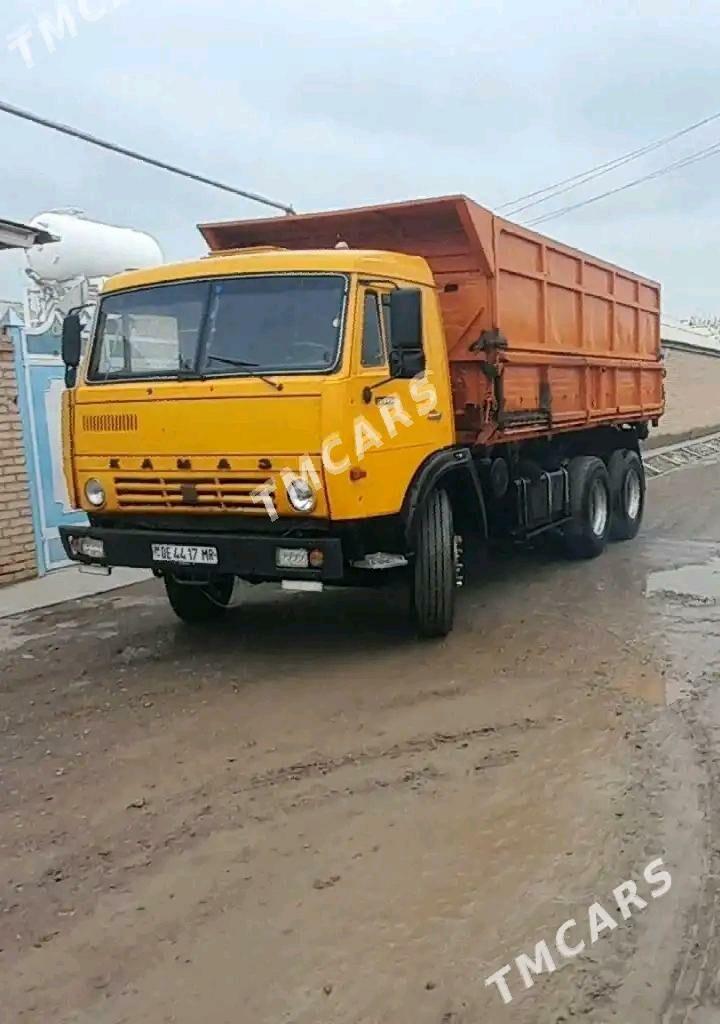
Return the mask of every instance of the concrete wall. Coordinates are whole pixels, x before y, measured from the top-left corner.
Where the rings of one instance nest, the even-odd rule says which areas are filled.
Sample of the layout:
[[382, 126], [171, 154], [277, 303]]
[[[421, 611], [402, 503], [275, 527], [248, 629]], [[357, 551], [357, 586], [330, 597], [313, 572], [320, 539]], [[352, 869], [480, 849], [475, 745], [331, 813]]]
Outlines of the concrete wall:
[[23, 443], [22, 428], [18, 405], [18, 392], [15, 369], [13, 344], [9, 334], [0, 329], [0, 585], [37, 576], [36, 552], [32, 520], [26, 457]]
[[720, 355], [665, 345], [664, 350], [667, 375], [665, 380], [667, 403], [665, 416], [661, 419], [659, 427], [651, 432], [651, 441], [658, 442], [661, 438], [694, 436], [720, 428]]

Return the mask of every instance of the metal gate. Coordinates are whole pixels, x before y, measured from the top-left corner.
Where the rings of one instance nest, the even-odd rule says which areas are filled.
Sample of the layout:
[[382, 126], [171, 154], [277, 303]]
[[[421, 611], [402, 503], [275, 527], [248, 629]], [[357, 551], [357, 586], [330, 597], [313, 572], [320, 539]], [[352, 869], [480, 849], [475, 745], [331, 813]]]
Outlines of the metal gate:
[[61, 398], [64, 387], [64, 368], [60, 356], [61, 318], [59, 314], [51, 316], [41, 330], [28, 325], [26, 311], [26, 328], [14, 330], [20, 410], [26, 442], [34, 527], [38, 552], [38, 568], [41, 575], [68, 564], [59, 536], [58, 526], [83, 523], [87, 517], [71, 507], [62, 469]]

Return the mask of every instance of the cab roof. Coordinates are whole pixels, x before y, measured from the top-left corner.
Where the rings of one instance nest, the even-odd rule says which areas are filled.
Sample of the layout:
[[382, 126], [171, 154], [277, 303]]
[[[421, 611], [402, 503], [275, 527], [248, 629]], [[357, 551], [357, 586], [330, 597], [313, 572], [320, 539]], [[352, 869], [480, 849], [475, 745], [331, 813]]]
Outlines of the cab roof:
[[431, 286], [435, 283], [425, 259], [404, 254], [370, 250], [335, 249], [287, 250], [268, 247], [254, 249], [232, 250], [215, 252], [204, 258], [126, 272], [109, 278], [103, 289], [104, 293], [173, 282], [248, 274], [287, 273], [356, 273], [375, 278], [390, 278]]

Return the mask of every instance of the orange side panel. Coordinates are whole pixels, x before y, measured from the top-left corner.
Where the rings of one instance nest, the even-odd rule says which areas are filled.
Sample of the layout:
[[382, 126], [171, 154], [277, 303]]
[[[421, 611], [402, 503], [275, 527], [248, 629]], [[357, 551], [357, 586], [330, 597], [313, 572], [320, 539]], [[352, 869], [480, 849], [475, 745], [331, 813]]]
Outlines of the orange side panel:
[[512, 349], [551, 351], [560, 353], [604, 355], [624, 358], [657, 360], [659, 356], [660, 297], [659, 286], [503, 220], [496, 218], [496, 241], [497, 323]]
[[298, 248], [333, 247], [340, 238], [354, 248], [386, 249], [425, 257], [434, 273], [445, 330], [458, 435], [465, 441], [499, 442], [594, 424], [655, 419], [664, 411], [664, 397], [660, 342], [660, 285], [498, 217], [462, 195], [308, 215], [202, 226], [201, 230], [213, 250], [267, 244]]

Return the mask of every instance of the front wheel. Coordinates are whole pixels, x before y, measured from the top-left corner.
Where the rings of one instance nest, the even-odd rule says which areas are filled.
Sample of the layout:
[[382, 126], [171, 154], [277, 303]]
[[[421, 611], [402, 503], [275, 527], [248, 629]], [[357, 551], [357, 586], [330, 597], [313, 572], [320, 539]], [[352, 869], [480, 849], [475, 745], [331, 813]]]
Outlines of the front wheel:
[[454, 618], [455, 592], [457, 581], [458, 550], [454, 534], [452, 506], [447, 493], [441, 489], [431, 493], [419, 512], [416, 528], [415, 557], [411, 572], [411, 606], [413, 618], [419, 634], [422, 638], [437, 638], [446, 636], [452, 629]]
[[231, 599], [235, 580], [233, 576], [218, 576], [202, 584], [181, 582], [173, 576], [167, 575], [164, 579], [168, 600], [175, 614], [185, 623], [194, 625], [208, 623], [220, 619], [225, 613]]

